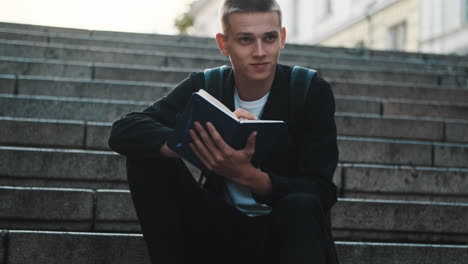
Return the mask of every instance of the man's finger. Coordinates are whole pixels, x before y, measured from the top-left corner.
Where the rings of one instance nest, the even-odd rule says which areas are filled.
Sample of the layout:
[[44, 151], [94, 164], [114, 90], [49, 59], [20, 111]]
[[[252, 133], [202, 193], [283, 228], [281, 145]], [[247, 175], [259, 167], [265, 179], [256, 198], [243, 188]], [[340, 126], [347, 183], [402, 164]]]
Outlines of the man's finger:
[[224, 151], [228, 151], [231, 147], [227, 144], [219, 133], [211, 122], [207, 122], [206, 127], [207, 125], [208, 132], [209, 132], [211, 137], [219, 150]]
[[253, 120], [257, 119], [257, 117], [251, 113], [241, 108], [238, 108], [233, 112], [239, 120], [240, 119], [244, 119]]
[[202, 141], [206, 147], [207, 150], [215, 155], [217, 155], [219, 151], [218, 151], [217, 147], [213, 141], [212, 136], [206, 130], [199, 122], [195, 122], [194, 124], [195, 128], [200, 136]]
[[198, 149], [195, 145], [194, 143], [189, 143], [190, 148], [191, 148], [194, 153], [200, 160], [204, 165], [206, 167], [209, 169], [211, 169], [208, 161], [204, 156]]
[[197, 148], [199, 155], [203, 157], [207, 162], [211, 162], [209, 161], [212, 160], [211, 154], [207, 149], [205, 146], [205, 145], [200, 139], [196, 132], [192, 129], [190, 129], [189, 132], [193, 141], [193, 145]]
[[255, 146], [257, 133], [258, 132], [254, 131], [249, 136], [247, 140], [247, 142], [244, 148], [244, 149], [249, 155], [253, 155], [255, 152]]

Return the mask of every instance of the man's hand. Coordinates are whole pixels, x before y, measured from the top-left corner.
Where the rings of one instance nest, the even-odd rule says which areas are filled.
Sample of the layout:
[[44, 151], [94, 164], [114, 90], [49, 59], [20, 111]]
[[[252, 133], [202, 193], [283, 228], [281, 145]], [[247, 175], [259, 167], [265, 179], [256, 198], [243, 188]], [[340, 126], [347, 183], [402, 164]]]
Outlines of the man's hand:
[[189, 130], [193, 141], [190, 145], [191, 149], [208, 169], [219, 175], [231, 180], [248, 188], [253, 192], [260, 194], [268, 194], [271, 190], [271, 182], [268, 175], [252, 166], [250, 162], [255, 151], [255, 142], [256, 132], [254, 132], [248, 137], [246, 145], [243, 149], [237, 150], [230, 147], [222, 138], [213, 125], [209, 121], [206, 125], [206, 130], [199, 122], [194, 123], [195, 130]]
[[167, 141], [160, 149], [160, 151], [161, 155], [162, 155], [169, 158], [179, 158], [179, 155], [167, 146]]
[[238, 119], [244, 119], [253, 120], [258, 119], [258, 118], [249, 112], [241, 108], [237, 108], [233, 113], [237, 116]]

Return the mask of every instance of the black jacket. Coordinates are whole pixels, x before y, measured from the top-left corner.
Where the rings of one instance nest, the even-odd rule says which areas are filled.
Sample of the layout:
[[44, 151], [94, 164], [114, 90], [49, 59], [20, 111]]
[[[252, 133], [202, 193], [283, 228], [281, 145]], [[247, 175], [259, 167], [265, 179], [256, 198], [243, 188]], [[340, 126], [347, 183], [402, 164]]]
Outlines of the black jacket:
[[[304, 114], [296, 127], [288, 126], [289, 134], [288, 139], [278, 140], [273, 151], [260, 168], [271, 177], [272, 185], [272, 193], [267, 197], [253, 196], [258, 201], [272, 205], [278, 200], [290, 193], [311, 193], [317, 196], [325, 210], [329, 210], [336, 201], [336, 188], [332, 180], [337, 164], [338, 156], [336, 128], [334, 120], [335, 107], [333, 94], [329, 84], [320, 77], [316, 76], [312, 79], [310, 91], [307, 97]], [[120, 154], [132, 157], [151, 158], [160, 158], [160, 148], [167, 140], [174, 128], [177, 113], [183, 110], [192, 93], [204, 88], [204, 80], [203, 73], [191, 73], [188, 78], [183, 81], [169, 93], [142, 112], [133, 112], [123, 116], [113, 124], [109, 140], [110, 147]], [[261, 119], [283, 120], [288, 124], [289, 114], [289, 81], [292, 67], [278, 65], [271, 91]], [[232, 70], [228, 69], [225, 73], [223, 86], [218, 99], [234, 112], [234, 79]], [[206, 185], [217, 186], [216, 178]]]

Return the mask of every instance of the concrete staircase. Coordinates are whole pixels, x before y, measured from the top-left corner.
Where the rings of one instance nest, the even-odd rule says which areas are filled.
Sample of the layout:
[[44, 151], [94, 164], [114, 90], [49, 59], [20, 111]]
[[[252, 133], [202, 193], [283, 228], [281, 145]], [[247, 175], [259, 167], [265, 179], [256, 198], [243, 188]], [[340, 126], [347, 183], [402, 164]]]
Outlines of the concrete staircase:
[[[92, 31], [4, 23], [0, 25], [0, 264], [29, 263], [150, 263], [126, 183], [124, 158], [108, 150], [107, 139], [111, 122], [124, 113], [141, 110], [164, 94], [192, 71], [229, 63], [219, 53], [212, 39], [187, 37]], [[468, 253], [468, 57], [292, 45], [288, 45], [282, 55], [282, 63], [316, 68], [333, 86], [337, 104], [336, 120], [339, 134], [340, 162], [334, 179], [340, 190], [340, 198], [332, 213], [332, 226], [341, 263], [467, 263]]]

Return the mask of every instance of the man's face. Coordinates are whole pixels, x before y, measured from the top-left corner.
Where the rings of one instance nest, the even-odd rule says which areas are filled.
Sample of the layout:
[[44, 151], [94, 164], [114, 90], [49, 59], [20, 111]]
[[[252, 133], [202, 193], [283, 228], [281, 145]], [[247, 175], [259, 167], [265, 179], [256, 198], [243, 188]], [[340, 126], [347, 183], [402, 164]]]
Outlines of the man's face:
[[275, 12], [256, 12], [254, 13], [234, 13], [228, 16], [229, 28], [224, 35], [218, 33], [217, 38], [218, 44], [222, 53], [229, 56], [237, 79], [241, 78], [247, 81], [253, 81], [272, 80], [274, 77], [276, 66], [279, 60], [280, 50], [284, 47], [286, 30], [280, 26], [279, 15]]

